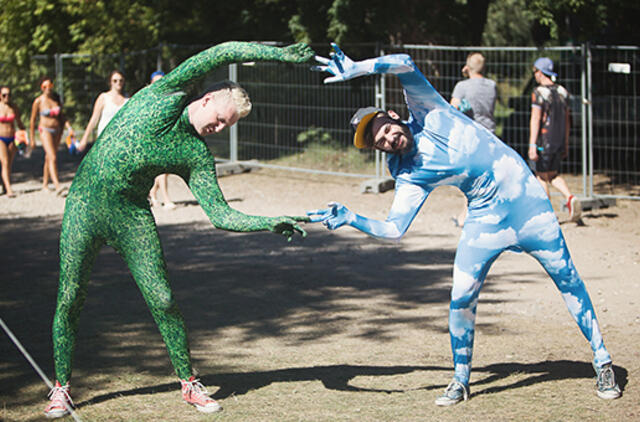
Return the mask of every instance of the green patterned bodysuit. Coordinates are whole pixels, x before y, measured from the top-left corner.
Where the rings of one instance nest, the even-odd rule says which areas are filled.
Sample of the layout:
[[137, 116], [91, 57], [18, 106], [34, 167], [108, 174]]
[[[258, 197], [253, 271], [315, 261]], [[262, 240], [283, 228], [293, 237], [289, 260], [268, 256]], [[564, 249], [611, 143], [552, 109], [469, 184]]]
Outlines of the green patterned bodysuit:
[[213, 69], [230, 63], [263, 60], [301, 63], [313, 57], [313, 51], [307, 46], [300, 44], [282, 48], [239, 42], [228, 42], [210, 48], [190, 58], [164, 77], [135, 94], [109, 123], [79, 167], [67, 197], [60, 240], [60, 274], [57, 304], [53, 324], [53, 341], [56, 378], [63, 386], [70, 380], [79, 313], [85, 298], [91, 269], [100, 248], [106, 244], [112, 246], [125, 260], [159, 328], [177, 375], [182, 379], [189, 379], [192, 371], [184, 322], [172, 295], [165, 262], [154, 219], [146, 197], [156, 176], [163, 173], [175, 173], [183, 178], [215, 227], [226, 230], [245, 232], [269, 230], [289, 237], [293, 234], [296, 221], [308, 220], [301, 217], [266, 217], [246, 215], [229, 207], [218, 185], [214, 159], [203, 139], [190, 124], [186, 106], [193, 100], [194, 87]]

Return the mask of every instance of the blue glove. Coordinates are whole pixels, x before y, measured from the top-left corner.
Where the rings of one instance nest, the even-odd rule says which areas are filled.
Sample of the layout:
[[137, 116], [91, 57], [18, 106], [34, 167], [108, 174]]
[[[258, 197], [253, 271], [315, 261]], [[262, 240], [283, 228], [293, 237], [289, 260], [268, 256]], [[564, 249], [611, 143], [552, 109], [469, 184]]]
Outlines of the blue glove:
[[467, 99], [462, 99], [459, 106], [458, 107], [459, 111], [466, 114], [468, 112], [472, 109], [470, 104]]
[[316, 71], [327, 72], [335, 76], [325, 78], [324, 83], [329, 83], [347, 80], [372, 73], [374, 65], [373, 60], [367, 60], [359, 62], [354, 62], [344, 54], [337, 44], [330, 43], [334, 50], [331, 54], [331, 58], [329, 59], [319, 56], [314, 57], [321, 65], [312, 67], [311, 70]]
[[310, 222], [322, 222], [329, 230], [334, 230], [346, 224], [351, 224], [355, 219], [355, 214], [349, 210], [342, 204], [335, 202], [328, 203], [329, 208], [310, 211], [306, 212], [309, 217], [310, 215]]

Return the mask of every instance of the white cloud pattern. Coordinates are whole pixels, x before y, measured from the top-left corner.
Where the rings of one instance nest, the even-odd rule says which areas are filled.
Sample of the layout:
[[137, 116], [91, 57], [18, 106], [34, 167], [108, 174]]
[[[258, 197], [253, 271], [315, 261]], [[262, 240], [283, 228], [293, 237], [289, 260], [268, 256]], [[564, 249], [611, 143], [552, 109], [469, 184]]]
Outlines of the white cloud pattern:
[[449, 136], [448, 148], [449, 156], [449, 163], [457, 163], [463, 156], [475, 153], [478, 147], [480, 140], [475, 126], [467, 124], [460, 120], [455, 120]]
[[528, 197], [546, 199], [547, 196], [543, 188], [538, 180], [531, 174], [527, 179], [525, 186], [525, 192]]
[[554, 240], [560, 236], [560, 232], [556, 218], [553, 212], [549, 211], [537, 215], [528, 220], [519, 231], [519, 235], [523, 238], [528, 237], [537, 237], [541, 240], [547, 242]]
[[500, 223], [501, 219], [500, 215], [494, 214], [489, 214], [482, 216], [475, 219], [477, 222], [485, 224], [496, 224]]
[[556, 251], [543, 250], [539, 250], [531, 251], [531, 255], [546, 263], [547, 265], [546, 269], [554, 274], [558, 274], [561, 270], [567, 266], [567, 262], [563, 259], [564, 251], [563, 249], [560, 249]]
[[582, 310], [582, 306], [581, 302], [578, 297], [575, 296], [569, 293], [562, 293], [563, 298], [567, 307], [572, 314], [575, 315], [579, 315]]
[[503, 249], [516, 244], [517, 240], [516, 232], [510, 227], [494, 233], [482, 233], [475, 239], [471, 239], [468, 243], [469, 245], [477, 248], [497, 250]]
[[506, 154], [494, 162], [493, 167], [494, 177], [498, 186], [499, 184], [498, 196], [505, 200], [513, 200], [520, 196], [522, 192], [522, 180], [525, 173], [520, 163], [512, 156]]

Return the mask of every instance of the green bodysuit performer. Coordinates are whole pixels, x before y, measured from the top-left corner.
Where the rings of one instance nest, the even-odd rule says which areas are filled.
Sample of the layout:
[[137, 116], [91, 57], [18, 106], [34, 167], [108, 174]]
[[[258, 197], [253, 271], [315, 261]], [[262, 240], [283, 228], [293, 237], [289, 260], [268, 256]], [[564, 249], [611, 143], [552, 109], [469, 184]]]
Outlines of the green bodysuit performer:
[[60, 276], [56, 310], [53, 323], [53, 341], [56, 383], [50, 394], [50, 402], [45, 411], [46, 417], [55, 418], [68, 414], [73, 405], [69, 392], [69, 386], [79, 313], [84, 302], [91, 270], [99, 250], [105, 244], [111, 246], [124, 258], [148, 306], [166, 344], [171, 361], [181, 382], [183, 399], [203, 412], [214, 412], [222, 409], [193, 376], [184, 322], [171, 291], [165, 262], [156, 227], [147, 196], [156, 176], [163, 173], [175, 173], [183, 178], [215, 227], [220, 229], [241, 232], [270, 231], [284, 235], [290, 240], [294, 233], [306, 234], [296, 223], [300, 221], [308, 221], [307, 217], [267, 217], [246, 215], [229, 207], [218, 185], [214, 159], [203, 139], [205, 135], [222, 130], [248, 114], [251, 105], [245, 91], [233, 82], [224, 82], [211, 87], [199, 98], [193, 97], [193, 89], [214, 69], [234, 62], [269, 61], [300, 63], [313, 58], [313, 51], [303, 43], [281, 48], [242, 42], [228, 42], [210, 48], [190, 58], [164, 77], [135, 94], [109, 123], [79, 167], [67, 197], [60, 240]]

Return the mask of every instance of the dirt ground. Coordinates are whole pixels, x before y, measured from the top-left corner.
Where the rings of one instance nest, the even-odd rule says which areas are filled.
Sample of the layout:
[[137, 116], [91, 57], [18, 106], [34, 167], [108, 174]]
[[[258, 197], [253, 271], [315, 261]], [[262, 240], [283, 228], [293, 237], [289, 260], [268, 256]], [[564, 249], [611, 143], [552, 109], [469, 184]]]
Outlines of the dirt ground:
[[[522, 421], [640, 421], [640, 202], [618, 201], [617, 206], [585, 212], [582, 224], [568, 223], [557, 196], [553, 201], [574, 261], [591, 295], [624, 397], [608, 402], [596, 398], [590, 351], [551, 280], [530, 256], [505, 252], [493, 266], [480, 297], [470, 401], [447, 410], [433, 404], [452, 376], [447, 317], [453, 258], [460, 231], [451, 221], [463, 205], [462, 195], [453, 189], [439, 188], [430, 197], [401, 243], [380, 242], [347, 227], [330, 233], [321, 225], [305, 225], [310, 236], [289, 242], [270, 233], [238, 234], [214, 230], [180, 178], [170, 177], [170, 193], [179, 206], [174, 210], [154, 208], [175, 295], [187, 322], [194, 364], [203, 382], [225, 409], [221, 414], [205, 416], [182, 403], [164, 346], [142, 299], [123, 261], [112, 249], [104, 248], [96, 263], [81, 319], [74, 365], [73, 396], [82, 420], [113, 421], [200, 420], [241, 421]], [[53, 374], [50, 330], [57, 288], [57, 247], [64, 199], [40, 189], [42, 155], [36, 153], [31, 160], [16, 160], [13, 180], [17, 198], [0, 197], [0, 315], [49, 377]], [[384, 219], [394, 194], [360, 194], [360, 180], [261, 170], [219, 179], [229, 204], [243, 212], [265, 215], [300, 214], [335, 200], [366, 216]], [[0, 421], [41, 421], [48, 389], [4, 333], [0, 337]], [[60, 153], [63, 184], [69, 185], [78, 160]]]

